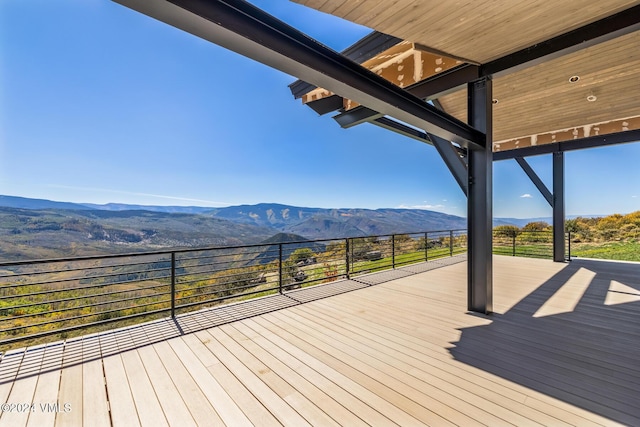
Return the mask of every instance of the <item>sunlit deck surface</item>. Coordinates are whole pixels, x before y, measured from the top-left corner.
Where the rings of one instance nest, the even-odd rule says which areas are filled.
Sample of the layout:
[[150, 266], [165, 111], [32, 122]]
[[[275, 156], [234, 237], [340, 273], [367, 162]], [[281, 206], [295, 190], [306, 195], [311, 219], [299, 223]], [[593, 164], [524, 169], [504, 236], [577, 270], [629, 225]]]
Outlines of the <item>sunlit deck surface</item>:
[[[36, 404], [33, 409], [1, 413], [0, 425], [174, 426], [307, 425], [490, 425], [640, 425], [640, 264], [579, 260], [564, 265], [545, 260], [497, 256], [494, 261], [494, 315], [485, 316], [466, 313], [466, 263], [463, 258], [449, 259], [450, 266], [434, 262], [289, 293], [162, 321], [8, 353], [0, 363], [0, 402]], [[59, 402], [60, 413], [39, 406]]]

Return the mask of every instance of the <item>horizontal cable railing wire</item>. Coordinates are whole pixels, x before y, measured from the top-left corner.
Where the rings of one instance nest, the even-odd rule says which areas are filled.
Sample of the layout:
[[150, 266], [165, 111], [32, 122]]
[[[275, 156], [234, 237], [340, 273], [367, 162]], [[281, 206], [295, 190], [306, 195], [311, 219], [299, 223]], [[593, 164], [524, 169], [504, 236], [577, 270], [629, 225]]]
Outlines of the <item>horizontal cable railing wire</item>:
[[0, 263], [0, 353], [6, 345], [53, 335], [65, 339], [71, 331], [92, 332], [109, 324], [113, 327], [143, 320], [176, 315], [183, 312], [251, 298], [282, 293], [292, 290], [449, 256], [465, 252], [467, 244], [466, 230], [445, 230], [438, 231], [345, 238], [178, 250]]
[[[501, 255], [530, 257], [543, 258], [553, 258], [553, 232], [548, 230], [520, 230], [514, 229], [512, 230], [498, 230], [493, 232], [493, 253]], [[565, 247], [570, 248], [567, 243], [569, 240], [568, 235], [565, 235]], [[564, 257], [569, 260], [569, 255]]]

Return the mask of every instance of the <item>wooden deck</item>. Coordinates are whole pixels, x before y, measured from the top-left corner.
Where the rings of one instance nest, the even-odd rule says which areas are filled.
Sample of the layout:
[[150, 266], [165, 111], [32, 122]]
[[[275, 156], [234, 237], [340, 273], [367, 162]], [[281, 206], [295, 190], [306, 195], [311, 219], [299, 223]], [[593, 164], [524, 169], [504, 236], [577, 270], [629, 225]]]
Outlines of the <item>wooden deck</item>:
[[430, 263], [305, 290], [221, 309], [204, 311], [177, 318], [5, 354], [0, 362], [0, 402], [7, 402], [0, 414], [0, 426], [175, 426], [368, 425], [551, 426], [640, 425], [640, 264], [579, 260], [564, 265], [536, 259], [494, 257], [494, 315], [485, 316], [466, 313], [466, 262], [446, 266]]

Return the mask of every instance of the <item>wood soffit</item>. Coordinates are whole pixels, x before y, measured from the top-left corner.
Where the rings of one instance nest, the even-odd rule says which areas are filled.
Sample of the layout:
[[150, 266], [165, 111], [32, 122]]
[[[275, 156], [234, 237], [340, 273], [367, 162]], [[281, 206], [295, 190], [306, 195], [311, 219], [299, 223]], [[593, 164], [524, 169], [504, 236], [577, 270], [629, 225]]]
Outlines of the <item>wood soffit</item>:
[[[640, 1], [606, 0], [590, 2], [544, 0], [494, 0], [490, 2], [459, 2], [392, 0], [293, 0], [299, 3], [406, 40], [363, 63], [366, 67], [401, 87], [405, 87], [464, 63], [482, 64], [637, 5]], [[498, 151], [631, 130], [640, 129], [640, 32], [636, 32], [494, 79], [493, 141], [494, 151]], [[464, 89], [438, 98], [445, 111], [455, 117], [467, 122], [467, 93]], [[305, 103], [333, 95], [319, 87], [302, 98]], [[346, 111], [358, 105], [345, 98], [342, 106]], [[576, 82], [569, 81], [574, 76], [579, 76]]]

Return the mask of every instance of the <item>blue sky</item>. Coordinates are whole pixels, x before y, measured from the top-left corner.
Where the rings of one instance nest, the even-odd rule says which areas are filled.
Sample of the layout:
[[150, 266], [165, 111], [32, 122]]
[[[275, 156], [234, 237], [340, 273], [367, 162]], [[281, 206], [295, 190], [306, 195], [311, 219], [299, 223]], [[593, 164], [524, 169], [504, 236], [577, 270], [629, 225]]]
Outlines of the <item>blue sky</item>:
[[[274, 202], [301, 206], [374, 208], [393, 207], [418, 207], [465, 216], [466, 200], [434, 148], [366, 124], [344, 131], [328, 116], [321, 117], [292, 98], [287, 85], [296, 79], [106, 0], [1, 0], [0, 5], [0, 194], [75, 202], [218, 206]], [[567, 214], [595, 214], [626, 213], [640, 209], [640, 143], [573, 152], [566, 154]], [[551, 209], [513, 160], [494, 163], [494, 216], [525, 217], [551, 216]], [[253, 2], [336, 50], [342, 50], [366, 34], [369, 30], [286, 1]], [[551, 157], [542, 155], [529, 161], [550, 186]]]

